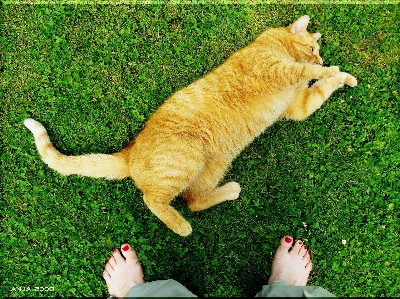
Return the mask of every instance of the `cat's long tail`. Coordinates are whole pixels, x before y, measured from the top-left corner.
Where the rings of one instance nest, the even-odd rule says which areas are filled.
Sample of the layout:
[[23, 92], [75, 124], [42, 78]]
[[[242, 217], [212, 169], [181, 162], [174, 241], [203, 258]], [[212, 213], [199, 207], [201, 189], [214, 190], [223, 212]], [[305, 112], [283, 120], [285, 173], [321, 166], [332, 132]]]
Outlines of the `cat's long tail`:
[[32, 119], [26, 119], [23, 124], [31, 131], [34, 136], [36, 145], [43, 161], [53, 169], [65, 175], [76, 174], [89, 177], [115, 179], [120, 179], [130, 177], [130, 173], [128, 164], [122, 153], [116, 153], [111, 155], [101, 154], [91, 154], [76, 156], [68, 156], [64, 155], [57, 150], [50, 141], [48, 133], [42, 124]]

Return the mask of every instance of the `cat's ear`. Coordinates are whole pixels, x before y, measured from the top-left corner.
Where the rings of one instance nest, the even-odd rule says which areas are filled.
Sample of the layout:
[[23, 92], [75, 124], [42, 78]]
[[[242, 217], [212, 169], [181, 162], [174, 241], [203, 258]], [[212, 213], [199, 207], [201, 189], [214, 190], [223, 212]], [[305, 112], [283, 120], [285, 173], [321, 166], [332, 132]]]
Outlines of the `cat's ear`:
[[317, 33], [312, 34], [312, 38], [313, 37], [315, 41], [319, 41], [318, 40], [321, 36], [321, 34], [317, 32]]
[[295, 34], [300, 33], [306, 32], [306, 29], [310, 18], [306, 15], [305, 15], [301, 17], [295, 22], [291, 25], [289, 26], [290, 30], [290, 32]]

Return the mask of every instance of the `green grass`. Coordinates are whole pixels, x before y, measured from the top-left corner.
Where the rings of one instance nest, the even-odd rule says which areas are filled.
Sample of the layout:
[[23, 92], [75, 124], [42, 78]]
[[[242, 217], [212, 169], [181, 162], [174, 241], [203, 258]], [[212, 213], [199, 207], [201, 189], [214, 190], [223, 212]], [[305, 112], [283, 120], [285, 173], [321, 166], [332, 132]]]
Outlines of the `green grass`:
[[[399, 7], [394, 5], [256, 6], [189, 5], [183, 6], [46, 6], [2, 5], [0, 13], [1, 25], [0, 34], [1, 166], [0, 295], [17, 297], [98, 296], [107, 292], [102, 276], [104, 264], [112, 249], [127, 241], [137, 249], [144, 268], [146, 281], [171, 278], [181, 282], [196, 294], [204, 296], [253, 296], [268, 279], [273, 254], [280, 238], [286, 233], [302, 239], [309, 245], [314, 263], [310, 284], [322, 286], [338, 296], [396, 296], [400, 295], [399, 216], [400, 175], [399, 104]], [[322, 56], [326, 65], [336, 65], [358, 78], [358, 87], [340, 89], [311, 117], [303, 122], [282, 121], [270, 128], [235, 160], [224, 181], [235, 180], [243, 186], [240, 198], [199, 213], [192, 213], [181, 198], [172, 203], [194, 227], [193, 233], [185, 239], [174, 234], [149, 211], [131, 180], [109, 181], [74, 176], [64, 177], [47, 167], [40, 159], [30, 133], [23, 125], [24, 118], [33, 117], [45, 125], [56, 147], [66, 154], [75, 155], [92, 152], [111, 153], [120, 150], [133, 139], [160, 104], [173, 93], [216, 67], [233, 52], [245, 46], [267, 27], [286, 26], [304, 13], [311, 16], [310, 30], [322, 32]], [[54, 287], [54, 291], [35, 291], [35, 287]]]

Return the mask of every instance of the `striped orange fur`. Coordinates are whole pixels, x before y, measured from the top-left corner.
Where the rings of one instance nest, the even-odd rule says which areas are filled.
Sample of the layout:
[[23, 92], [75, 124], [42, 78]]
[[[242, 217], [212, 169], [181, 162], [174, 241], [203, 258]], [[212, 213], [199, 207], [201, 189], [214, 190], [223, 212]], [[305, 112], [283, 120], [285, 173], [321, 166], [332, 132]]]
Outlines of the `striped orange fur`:
[[[148, 121], [145, 127], [127, 147], [112, 155], [94, 154], [75, 156], [65, 156], [54, 148], [44, 127], [38, 122], [32, 119], [25, 120], [25, 124], [35, 137], [35, 142], [43, 161], [52, 168], [65, 175], [75, 174], [100, 178], [119, 179], [131, 177], [137, 186], [143, 193], [144, 201], [153, 213], [175, 232], [183, 237], [189, 235], [192, 230], [191, 225], [169, 204], [179, 193], [186, 199], [190, 210], [200, 211], [227, 200], [238, 199], [241, 188], [237, 182], [231, 182], [222, 186], [218, 185], [232, 161], [241, 151], [267, 128], [281, 118], [303, 120], [320, 107], [333, 91], [345, 84], [354, 86], [358, 83], [353, 76], [339, 71], [338, 66], [323, 67], [318, 45], [319, 33], [311, 34], [306, 31], [309, 20], [309, 16], [303, 16], [288, 27], [267, 29], [249, 45], [230, 56], [224, 63], [207, 75], [174, 94], [160, 106]], [[319, 80], [309, 88], [308, 82], [313, 79]]]

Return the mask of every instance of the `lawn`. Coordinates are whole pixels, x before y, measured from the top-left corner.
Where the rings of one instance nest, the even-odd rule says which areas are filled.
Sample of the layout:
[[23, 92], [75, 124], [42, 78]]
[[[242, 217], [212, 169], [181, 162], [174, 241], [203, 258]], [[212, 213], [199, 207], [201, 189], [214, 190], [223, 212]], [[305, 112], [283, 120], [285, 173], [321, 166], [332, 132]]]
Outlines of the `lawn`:
[[[0, 295], [13, 297], [96, 296], [108, 294], [102, 275], [104, 264], [112, 249], [127, 241], [136, 248], [144, 268], [146, 281], [171, 278], [178, 280], [196, 294], [203, 296], [254, 296], [268, 278], [273, 255], [280, 238], [287, 233], [309, 245], [314, 266], [309, 284], [322, 286], [338, 296], [400, 296], [399, 215], [400, 179], [399, 10], [399, 5], [268, 5], [248, 6], [216, 5], [112, 6], [90, 5], [67, 6], [45, 5], [1, 5], [0, 43], [1, 165]], [[242, 193], [238, 200], [224, 203], [202, 212], [192, 213], [180, 197], [172, 203], [192, 225], [194, 233], [185, 238], [176, 235], [155, 217], [143, 203], [140, 192], [129, 179], [114, 181], [74, 176], [65, 177], [52, 170], [41, 161], [30, 133], [23, 125], [24, 118], [33, 117], [45, 125], [55, 146], [65, 154], [112, 153], [120, 150], [134, 138], [157, 107], [173, 93], [217, 67], [233, 52], [245, 46], [268, 27], [286, 26], [305, 13], [311, 17], [310, 30], [322, 33], [321, 52], [325, 65], [336, 65], [358, 78], [358, 87], [340, 89], [313, 115], [304, 122], [282, 121], [267, 130], [234, 161], [223, 182], [234, 180], [242, 185]]]

